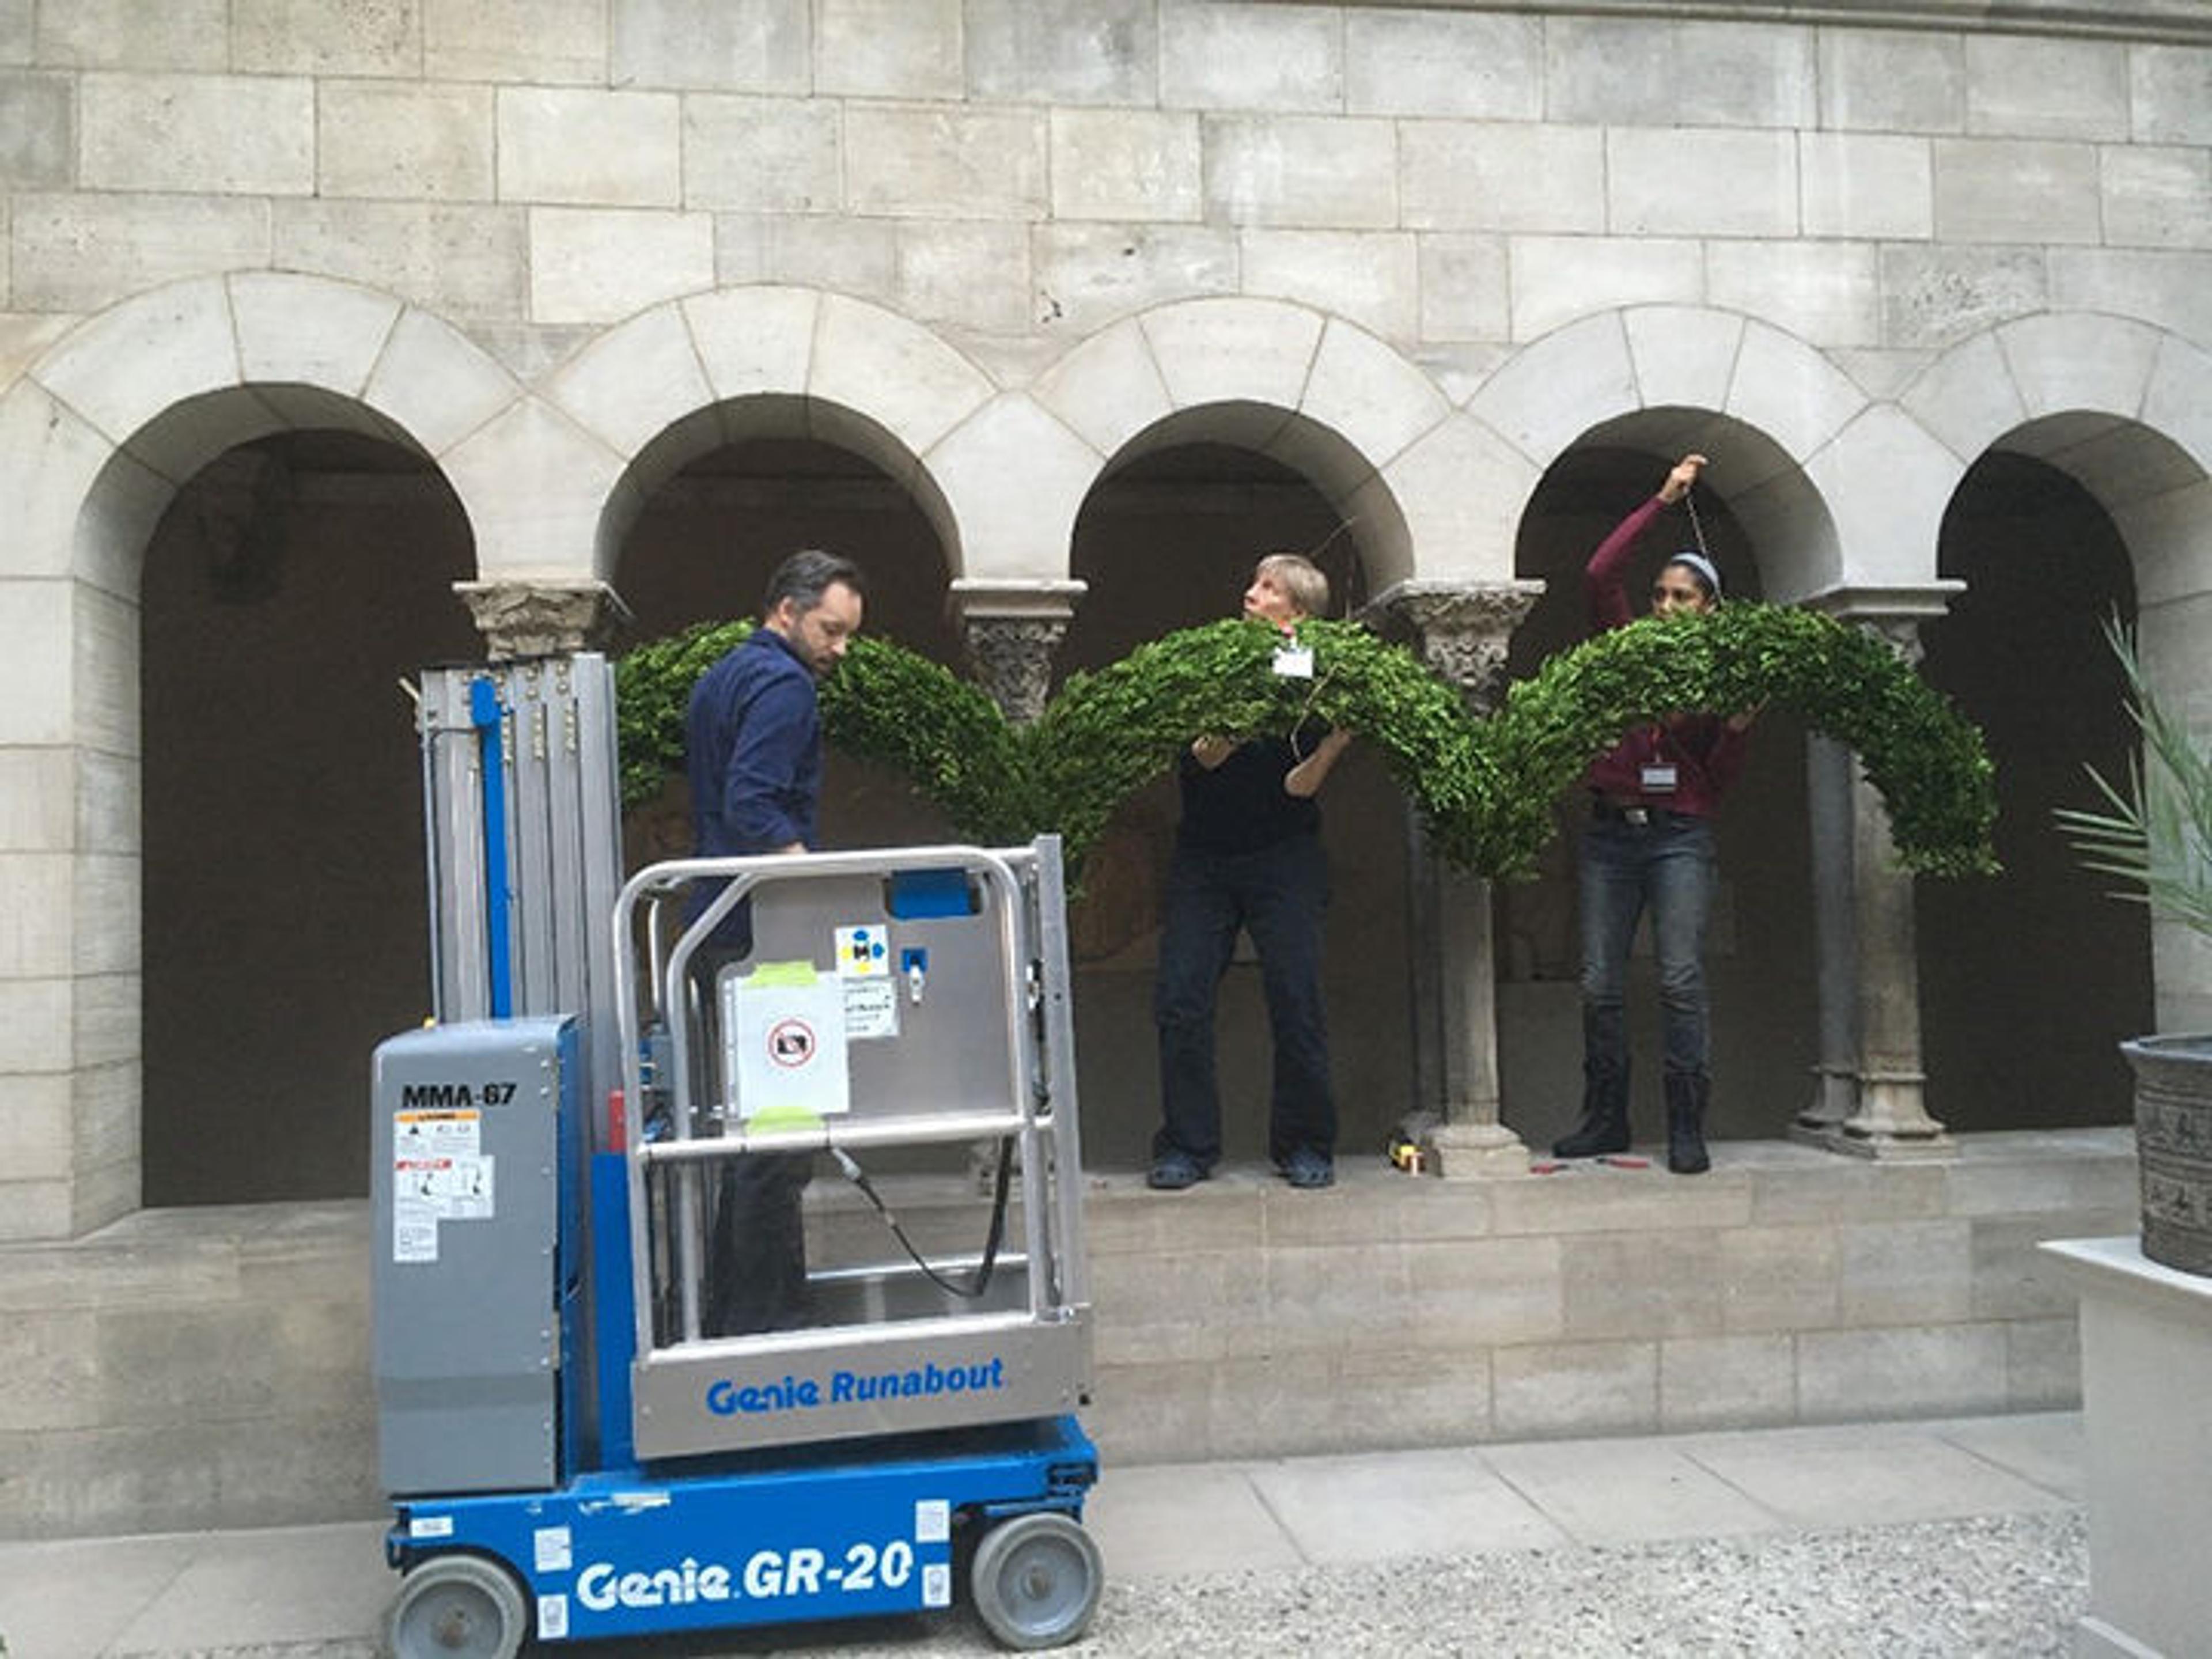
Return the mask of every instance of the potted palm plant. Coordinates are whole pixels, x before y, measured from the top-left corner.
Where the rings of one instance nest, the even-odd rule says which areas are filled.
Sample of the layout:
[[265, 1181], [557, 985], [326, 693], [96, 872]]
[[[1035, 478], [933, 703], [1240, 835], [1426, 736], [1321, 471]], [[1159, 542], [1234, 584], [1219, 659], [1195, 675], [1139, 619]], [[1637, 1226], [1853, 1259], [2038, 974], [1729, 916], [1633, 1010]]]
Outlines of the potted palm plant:
[[[2186, 927], [2212, 943], [2212, 749], [2194, 741], [2185, 722], [2152, 695], [2131, 630], [2116, 617], [2106, 623], [2107, 637], [2127, 683], [2127, 710], [2141, 734], [2142, 759], [2131, 763], [2124, 786], [2087, 769], [2103, 800], [2102, 810], [2059, 809], [2056, 816], [2087, 868], [2125, 878], [2132, 885], [2117, 896], [2147, 904], [2156, 917]], [[2142, 1250], [2148, 1258], [2186, 1273], [2212, 1276], [2212, 1035], [2142, 1037], [2120, 1045], [2136, 1076], [2135, 1103], [2141, 1179]]]

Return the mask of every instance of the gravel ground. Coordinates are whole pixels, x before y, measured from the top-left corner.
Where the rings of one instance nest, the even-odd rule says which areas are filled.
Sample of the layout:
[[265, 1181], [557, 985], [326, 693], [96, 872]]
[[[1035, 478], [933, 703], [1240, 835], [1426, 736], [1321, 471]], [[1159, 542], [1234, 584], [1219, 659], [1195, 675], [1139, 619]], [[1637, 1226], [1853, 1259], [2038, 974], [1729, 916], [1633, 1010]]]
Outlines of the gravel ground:
[[[1307, 1659], [1351, 1659], [1354, 1656], [1575, 1656], [1575, 1659], [1699, 1655], [1865, 1656], [1988, 1656], [1999, 1659], [2072, 1655], [2074, 1623], [2087, 1603], [2086, 1524], [2078, 1510], [1899, 1526], [1629, 1547], [1568, 1548], [1121, 1584], [1109, 1583], [1091, 1637], [1061, 1654], [1186, 1659], [1211, 1655], [1302, 1655]], [[736, 1640], [623, 1644], [624, 1656], [789, 1656], [791, 1659], [901, 1659], [1000, 1652], [969, 1614], [946, 1619], [887, 1620], [769, 1632]], [[610, 1659], [616, 1650], [597, 1644], [562, 1650], [581, 1659]]]
[[[1778, 1659], [2057, 1658], [2074, 1654], [2073, 1626], [2087, 1601], [2087, 1526], [2077, 1510], [1908, 1525], [1626, 1547], [1574, 1547], [1115, 1584], [1110, 1579], [1091, 1636], [1056, 1652], [1077, 1659], [1203, 1659], [1208, 1656], [1297, 1656], [1298, 1659], [1668, 1659], [1672, 1656], [1776, 1656]], [[970, 1613], [847, 1622], [717, 1637], [561, 1645], [533, 1653], [583, 1659], [907, 1659], [1002, 1654]], [[378, 1659], [374, 1644], [359, 1641], [233, 1648], [191, 1659]]]

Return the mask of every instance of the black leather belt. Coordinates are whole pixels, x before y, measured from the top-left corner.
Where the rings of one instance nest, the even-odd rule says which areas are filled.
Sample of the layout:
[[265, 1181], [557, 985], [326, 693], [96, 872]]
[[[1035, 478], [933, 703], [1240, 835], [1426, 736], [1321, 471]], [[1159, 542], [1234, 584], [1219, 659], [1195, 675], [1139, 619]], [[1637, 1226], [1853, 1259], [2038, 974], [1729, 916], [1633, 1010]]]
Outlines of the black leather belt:
[[1601, 821], [1615, 822], [1639, 827], [1657, 823], [1662, 824], [1687, 821], [1692, 816], [1668, 808], [1641, 805], [1622, 806], [1601, 798], [1593, 798], [1593, 815]]

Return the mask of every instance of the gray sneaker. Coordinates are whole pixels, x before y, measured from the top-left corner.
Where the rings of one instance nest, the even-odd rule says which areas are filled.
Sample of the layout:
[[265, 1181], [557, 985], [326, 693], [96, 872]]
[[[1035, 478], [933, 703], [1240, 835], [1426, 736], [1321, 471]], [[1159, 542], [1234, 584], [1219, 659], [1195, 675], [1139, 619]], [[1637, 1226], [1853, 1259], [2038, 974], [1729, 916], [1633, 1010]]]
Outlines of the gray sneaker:
[[1208, 1171], [1188, 1154], [1177, 1150], [1160, 1154], [1155, 1160], [1147, 1176], [1147, 1185], [1153, 1189], [1172, 1191], [1185, 1189], [1207, 1178]]

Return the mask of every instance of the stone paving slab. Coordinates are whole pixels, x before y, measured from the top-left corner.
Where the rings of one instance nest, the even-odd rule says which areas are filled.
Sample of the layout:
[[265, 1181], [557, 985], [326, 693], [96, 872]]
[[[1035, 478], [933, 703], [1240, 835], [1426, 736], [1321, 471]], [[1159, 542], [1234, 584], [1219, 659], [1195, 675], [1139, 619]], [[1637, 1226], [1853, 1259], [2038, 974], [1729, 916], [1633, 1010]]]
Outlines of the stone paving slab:
[[1301, 1556], [1255, 1487], [1243, 1465], [1184, 1464], [1106, 1470], [1086, 1510], [1085, 1523], [1100, 1546], [1110, 1578], [1151, 1579], [1232, 1571], [1247, 1566], [1289, 1567], [1300, 1564]]
[[1531, 1548], [1565, 1544], [1569, 1534], [1498, 1474], [1483, 1457], [1469, 1450], [1449, 1449], [1316, 1457], [1255, 1465], [1250, 1477], [1277, 1522], [1308, 1562], [1333, 1565], [1376, 1561], [1425, 1555]]
[[1981, 1515], [2033, 1513], [2070, 1507], [2069, 1499], [2054, 1491], [2023, 1479], [1932, 1434], [1892, 1432], [1877, 1425], [1856, 1436], [1848, 1429], [1796, 1430], [1691, 1437], [1684, 1453], [1796, 1527], [1822, 1528], [1894, 1524]]
[[165, 1534], [152, 1536], [72, 1540], [0, 1547], [0, 1638], [4, 1638], [9, 1659], [70, 1659], [108, 1652], [125, 1628], [170, 1587], [195, 1557], [210, 1547], [209, 1535]]
[[1722, 1538], [1780, 1529], [1786, 1523], [1779, 1514], [1663, 1440], [1583, 1440], [1486, 1449], [1483, 1456], [1521, 1493], [1576, 1542], [1619, 1544], [1689, 1537]]
[[1941, 1437], [2076, 1504], [2086, 1500], [2084, 1474], [2086, 1451], [2081, 1417], [2073, 1412], [1959, 1420], [1943, 1425]]
[[357, 1522], [211, 1534], [160, 1594], [125, 1627], [109, 1651], [129, 1654], [298, 1644], [374, 1631], [398, 1581], [383, 1563], [383, 1522]]

